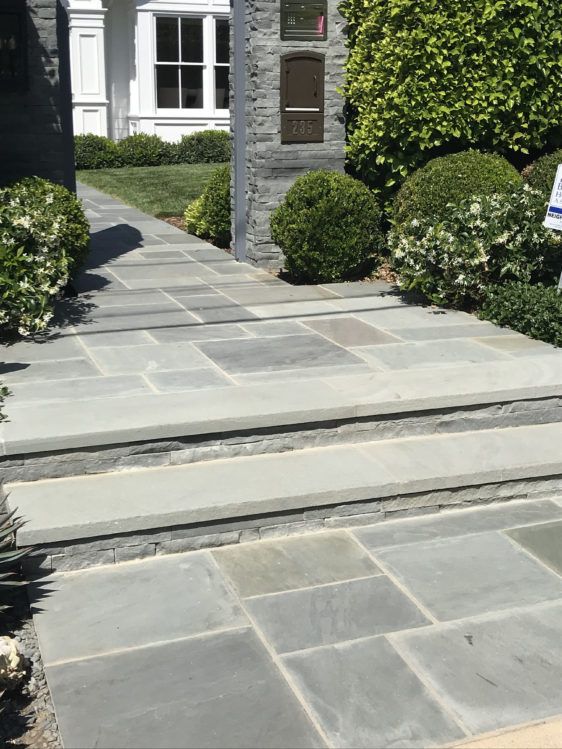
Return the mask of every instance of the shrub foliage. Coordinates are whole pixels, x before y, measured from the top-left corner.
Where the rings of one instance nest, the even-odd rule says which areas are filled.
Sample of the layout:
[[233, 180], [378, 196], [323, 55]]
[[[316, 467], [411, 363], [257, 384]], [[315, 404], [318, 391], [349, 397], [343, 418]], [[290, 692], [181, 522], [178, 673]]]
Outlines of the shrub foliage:
[[38, 178], [29, 178], [0, 191], [0, 325], [8, 329], [16, 329], [23, 335], [37, 332], [45, 329], [52, 315], [52, 306], [55, 298], [68, 281], [69, 277], [83, 262], [89, 245], [89, 226], [80, 203], [74, 195], [63, 187]]
[[205, 131], [196, 132], [183, 136], [177, 146], [177, 159], [178, 163], [219, 163], [230, 161], [231, 150], [230, 135], [228, 132], [220, 130], [203, 130]]
[[271, 216], [271, 227], [272, 237], [284, 253], [286, 269], [295, 280], [309, 283], [337, 281], [353, 276], [368, 258], [378, 256], [384, 244], [381, 229], [381, 210], [373, 193], [362, 183], [349, 176], [330, 171], [320, 170], [306, 174], [298, 178], [288, 191], [284, 200]]
[[140, 133], [126, 137], [117, 143], [118, 152], [123, 166], [156, 166], [174, 163], [176, 159], [175, 152], [175, 145], [171, 143], [164, 141], [158, 136], [144, 133]]
[[543, 227], [544, 203], [541, 194], [526, 186], [512, 194], [475, 197], [463, 201], [457, 206], [450, 206], [446, 217], [440, 222], [415, 219], [390, 233], [389, 240], [394, 266], [399, 276], [401, 286], [407, 290], [418, 290], [435, 303], [466, 307], [477, 305], [482, 297], [485, 287], [491, 284], [514, 280], [525, 282], [553, 282], [562, 262], [562, 235]]
[[562, 149], [558, 149], [552, 153], [545, 155], [538, 159], [532, 164], [524, 170], [523, 174], [525, 179], [531, 187], [540, 191], [547, 202], [550, 197], [558, 165], [562, 163]]
[[541, 284], [531, 285], [519, 282], [512, 282], [507, 284], [491, 286], [485, 289], [483, 303], [480, 312], [481, 317], [496, 324], [507, 327], [536, 339], [541, 340], [562, 348], [562, 295], [558, 294], [555, 287], [546, 287]]
[[219, 247], [225, 248], [229, 247], [231, 240], [231, 209], [230, 186], [230, 167], [225, 165], [215, 170], [211, 176], [201, 196], [195, 200], [187, 207], [184, 218], [186, 230], [197, 236], [208, 240]]
[[342, 10], [350, 25], [350, 55], [347, 66], [346, 94], [352, 110], [349, 140], [350, 158], [357, 168], [376, 184], [390, 188], [440, 149], [457, 150], [473, 145], [489, 150], [526, 152], [554, 141], [562, 115], [562, 99], [559, 95], [559, 81], [562, 75], [562, 5], [548, 0], [350, 0], [343, 0]]
[[75, 148], [75, 156], [76, 168], [79, 170], [86, 170], [108, 168], [112, 168], [122, 166], [122, 161], [117, 144], [107, 137], [89, 134], [75, 136], [74, 142]]
[[522, 178], [514, 167], [502, 156], [482, 153], [475, 150], [469, 150], [464, 152], [436, 158], [408, 177], [396, 195], [393, 205], [393, 219], [396, 224], [408, 223], [414, 219], [440, 220], [445, 215], [448, 203], [457, 205], [463, 200], [478, 195], [490, 195], [494, 193], [510, 193], [522, 183]]

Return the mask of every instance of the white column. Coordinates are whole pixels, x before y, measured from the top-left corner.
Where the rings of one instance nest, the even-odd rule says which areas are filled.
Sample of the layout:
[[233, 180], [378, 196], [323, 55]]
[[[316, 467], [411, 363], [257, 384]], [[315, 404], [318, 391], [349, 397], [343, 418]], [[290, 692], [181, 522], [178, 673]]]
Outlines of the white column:
[[106, 10], [102, 4], [102, 0], [68, 0], [68, 9], [70, 36], [71, 70], [74, 122], [75, 134], [93, 133], [99, 135], [108, 135], [108, 104], [106, 88], [105, 30], [104, 26]]

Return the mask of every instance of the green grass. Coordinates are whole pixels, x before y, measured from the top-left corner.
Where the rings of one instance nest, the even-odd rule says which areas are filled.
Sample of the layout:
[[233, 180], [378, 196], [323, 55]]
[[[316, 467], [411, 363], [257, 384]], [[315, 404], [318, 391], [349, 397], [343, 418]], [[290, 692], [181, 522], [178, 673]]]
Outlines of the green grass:
[[77, 180], [97, 189], [134, 207], [153, 216], [182, 216], [188, 203], [200, 195], [210, 175], [218, 165], [210, 164], [183, 164], [181, 165], [150, 167], [129, 167], [109, 169], [77, 171]]

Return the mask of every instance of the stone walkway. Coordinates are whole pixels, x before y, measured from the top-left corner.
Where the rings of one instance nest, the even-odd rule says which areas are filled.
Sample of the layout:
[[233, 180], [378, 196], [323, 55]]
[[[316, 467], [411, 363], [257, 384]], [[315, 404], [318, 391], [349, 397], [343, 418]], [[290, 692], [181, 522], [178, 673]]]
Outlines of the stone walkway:
[[[477, 509], [450, 511], [439, 516], [398, 520], [361, 528], [317, 533], [170, 556], [48, 577], [35, 587], [35, 623], [65, 747], [200, 747], [335, 747], [364, 748], [452, 746], [488, 732], [543, 720], [559, 714], [562, 671], [562, 500], [528, 501]], [[560, 748], [561, 744], [550, 731], [549, 745]]]
[[54, 448], [57, 441], [88, 429], [111, 429], [119, 408], [125, 409], [132, 430], [155, 427], [195, 402], [207, 411], [218, 401], [233, 401], [235, 387], [245, 396], [254, 387], [262, 403], [276, 403], [281, 411], [288, 409], [297, 381], [316, 380], [318, 393], [327, 381], [346, 393], [361, 384], [360, 376], [382, 378], [370, 381], [373, 393], [406, 372], [416, 377], [456, 367], [465, 382], [467, 364], [473, 372], [498, 373], [496, 379], [505, 383], [532, 361], [526, 384], [537, 382], [539, 365], [561, 372], [562, 351], [496, 327], [464, 313], [408, 305], [384, 283], [329, 284], [321, 286], [291, 286], [263, 271], [236, 262], [229, 254], [89, 188], [79, 188], [92, 224], [92, 249], [87, 269], [76, 281], [78, 296], [59, 305], [56, 317], [58, 325], [42, 342], [21, 342], [3, 349], [0, 376], [14, 394], [7, 404], [12, 422], [1, 427], [5, 453], [30, 447], [29, 441], [40, 440]]

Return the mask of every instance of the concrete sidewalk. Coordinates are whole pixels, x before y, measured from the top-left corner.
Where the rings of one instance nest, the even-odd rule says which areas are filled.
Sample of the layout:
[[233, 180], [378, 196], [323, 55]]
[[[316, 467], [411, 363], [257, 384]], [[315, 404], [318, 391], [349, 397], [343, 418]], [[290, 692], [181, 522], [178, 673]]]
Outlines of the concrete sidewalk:
[[[559, 714], [562, 677], [562, 501], [528, 501], [477, 509], [450, 511], [439, 516], [398, 520], [361, 528], [319, 533], [165, 557], [48, 577], [35, 587], [35, 622], [64, 745], [72, 748], [163, 747], [334, 747], [365, 748], [450, 746], [493, 731], [543, 720]], [[562, 747], [562, 737], [550, 734], [551, 747]], [[497, 741], [473, 746], [505, 746]]]

